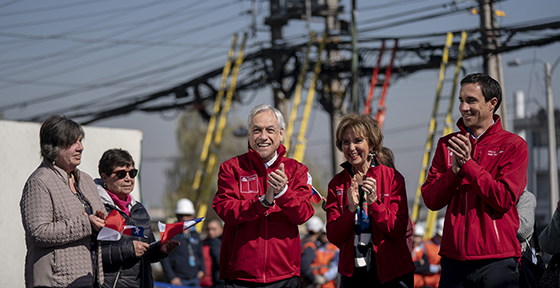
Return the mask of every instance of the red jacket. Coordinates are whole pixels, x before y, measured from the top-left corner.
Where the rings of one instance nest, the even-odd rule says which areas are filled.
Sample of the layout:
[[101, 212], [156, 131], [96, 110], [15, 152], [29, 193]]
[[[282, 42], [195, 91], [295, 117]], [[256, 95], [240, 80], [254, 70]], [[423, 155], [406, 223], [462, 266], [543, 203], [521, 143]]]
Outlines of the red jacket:
[[477, 140], [470, 138], [472, 146], [471, 157], [462, 167], [458, 176], [452, 172], [451, 155], [447, 148], [448, 139], [459, 133], [466, 134], [466, 129], [461, 118], [456, 124], [462, 132], [453, 133], [439, 140], [428, 176], [421, 189], [425, 205], [432, 210], [438, 210], [447, 207], [440, 255], [461, 261], [468, 260], [495, 259], [511, 257], [520, 257], [520, 244], [516, 237], [519, 225], [519, 220], [516, 203], [527, 183], [528, 151], [526, 142], [520, 137], [502, 129], [500, 118], [495, 114], [494, 119], [495, 123]]
[[[308, 183], [308, 168], [295, 160], [284, 157], [285, 151], [284, 145], [280, 145], [278, 149], [278, 159], [267, 169], [259, 154], [250, 149], [248, 153], [232, 158], [222, 163], [218, 177], [218, 190], [213, 201], [213, 208], [225, 223], [220, 256], [220, 278], [225, 279], [264, 283], [268, 283], [285, 279], [300, 275], [301, 255], [301, 248], [298, 226], [306, 221], [315, 213], [310, 201], [312, 191]], [[259, 196], [264, 195], [268, 186], [267, 181], [267, 175], [277, 169], [280, 163], [284, 163], [284, 170], [288, 178], [288, 189], [283, 195], [276, 199], [272, 207], [266, 208], [259, 202]]]
[[[409, 221], [406, 190], [404, 178], [397, 170], [382, 165], [375, 167], [370, 167], [366, 175], [377, 180], [377, 195], [381, 204], [373, 203], [368, 208], [374, 221], [372, 227], [372, 237], [379, 279], [384, 283], [415, 270], [407, 242], [407, 228]], [[328, 187], [327, 210], [327, 234], [328, 240], [340, 248], [338, 271], [341, 275], [351, 277], [354, 267], [354, 229], [355, 213], [349, 211], [347, 207], [347, 192], [353, 179], [349, 171], [345, 170], [336, 175], [330, 182]]]

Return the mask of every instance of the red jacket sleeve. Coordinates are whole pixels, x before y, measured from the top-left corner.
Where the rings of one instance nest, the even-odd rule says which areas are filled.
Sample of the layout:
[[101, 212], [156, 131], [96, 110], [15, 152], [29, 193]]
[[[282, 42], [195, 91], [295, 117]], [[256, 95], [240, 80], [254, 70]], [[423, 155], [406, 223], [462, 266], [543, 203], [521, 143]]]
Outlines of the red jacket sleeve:
[[528, 149], [525, 141], [517, 141], [506, 146], [504, 150], [504, 154], [501, 158], [505, 160], [498, 163], [497, 175], [494, 178], [490, 173], [480, 166], [472, 159], [466, 162], [462, 168], [467, 179], [471, 185], [475, 193], [480, 196], [483, 201], [498, 211], [505, 212], [511, 208], [517, 201], [525, 187], [526, 181], [526, 173], [528, 165]]
[[231, 225], [237, 225], [241, 223], [254, 220], [264, 215], [268, 209], [263, 206], [258, 199], [258, 195], [248, 200], [239, 199], [239, 185], [237, 181], [236, 176], [228, 162], [224, 162], [220, 167], [220, 170], [218, 176], [218, 190], [214, 197], [212, 206], [222, 220]]
[[314, 215], [314, 210], [310, 202], [312, 191], [308, 184], [308, 168], [302, 164], [297, 163], [291, 176], [288, 175], [288, 188], [286, 192], [275, 200], [276, 205], [280, 207], [282, 211], [290, 221], [297, 225], [301, 225]]
[[[390, 170], [394, 173], [394, 177], [383, 177], [377, 180], [378, 195], [383, 193], [389, 195], [380, 200], [383, 202], [380, 204], [374, 203], [369, 206], [370, 212], [372, 214], [373, 224], [377, 226], [387, 237], [395, 239], [405, 237], [408, 220], [408, 211], [406, 189], [404, 177], [395, 170]], [[389, 183], [381, 183], [381, 181], [392, 181]], [[385, 173], [390, 173], [390, 171], [386, 171]]]
[[[336, 181], [339, 177], [338, 175], [329, 183], [328, 190], [326, 211], [327, 213], [327, 236], [330, 242], [339, 247], [348, 241], [348, 237], [353, 237], [354, 224], [355, 218], [355, 212], [351, 212], [347, 209], [346, 188], [336, 191]], [[342, 193], [341, 197], [337, 197], [337, 193]]]
[[450, 169], [448, 169], [446, 162], [446, 156], [447, 150], [444, 148], [447, 142], [447, 137], [439, 139], [436, 149], [436, 152], [433, 158], [431, 167], [430, 167], [427, 178], [421, 188], [422, 196], [426, 207], [434, 211], [439, 210], [446, 206], [450, 201], [456, 190], [463, 178], [463, 177], [458, 176]]

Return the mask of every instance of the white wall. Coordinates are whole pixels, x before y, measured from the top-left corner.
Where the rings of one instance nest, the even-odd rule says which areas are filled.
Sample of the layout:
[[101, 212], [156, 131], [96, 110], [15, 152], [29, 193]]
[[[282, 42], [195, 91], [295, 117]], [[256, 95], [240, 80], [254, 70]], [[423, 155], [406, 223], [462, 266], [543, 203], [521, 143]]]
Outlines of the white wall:
[[[24, 185], [28, 177], [40, 164], [42, 160], [40, 156], [39, 137], [40, 123], [34, 123], [7, 121], [0, 120], [0, 229], [2, 237], [0, 237], [0, 287], [24, 287], [24, 266], [26, 250], [24, 233], [21, 221], [19, 203]], [[84, 149], [81, 165], [77, 168], [98, 179], [97, 164], [103, 152], [111, 148], [121, 148], [129, 151], [135, 160], [136, 168], [141, 168], [141, 153], [142, 131], [136, 130], [91, 127], [84, 126], [85, 137], [83, 141]], [[140, 192], [139, 181], [136, 181], [135, 189], [132, 193], [133, 197], [140, 200]]]

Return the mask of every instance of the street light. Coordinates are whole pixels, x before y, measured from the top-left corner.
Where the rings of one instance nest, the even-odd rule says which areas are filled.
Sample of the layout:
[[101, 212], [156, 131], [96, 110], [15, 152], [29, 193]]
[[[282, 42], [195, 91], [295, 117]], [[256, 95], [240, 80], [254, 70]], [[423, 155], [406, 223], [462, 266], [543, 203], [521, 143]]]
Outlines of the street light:
[[553, 99], [551, 83], [551, 68], [550, 64], [539, 59], [534, 59], [529, 62], [520, 60], [515, 58], [508, 62], [508, 66], [519, 66], [525, 64], [537, 62], [543, 64], [545, 68], [545, 80], [547, 99], [548, 127], [549, 158], [550, 187], [550, 210], [552, 216], [556, 208], [556, 204], [559, 198], [558, 182], [556, 138], [555, 117], [553, 103]]

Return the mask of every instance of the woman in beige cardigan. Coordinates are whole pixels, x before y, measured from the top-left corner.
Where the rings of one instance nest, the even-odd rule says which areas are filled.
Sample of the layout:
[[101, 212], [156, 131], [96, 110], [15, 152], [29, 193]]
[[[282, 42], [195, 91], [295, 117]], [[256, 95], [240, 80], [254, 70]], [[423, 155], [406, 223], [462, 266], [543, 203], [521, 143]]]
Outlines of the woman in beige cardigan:
[[22, 220], [26, 236], [27, 253], [25, 268], [26, 287], [98, 287], [103, 281], [101, 251], [96, 239], [96, 235], [104, 225], [104, 208], [92, 178], [76, 168], [80, 163], [83, 149], [82, 140], [85, 133], [79, 124], [64, 116], [54, 115], [45, 120], [40, 129], [40, 143], [43, 162], [29, 177], [24, 187], [20, 205]]

